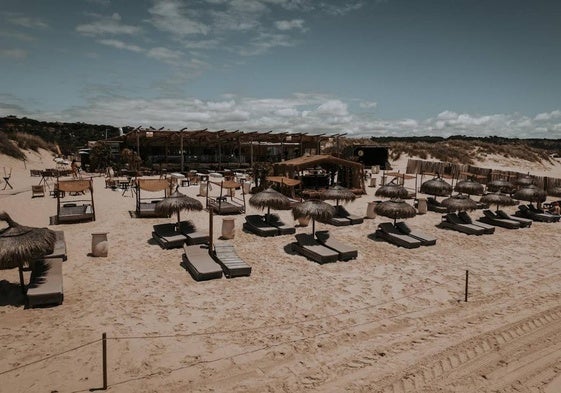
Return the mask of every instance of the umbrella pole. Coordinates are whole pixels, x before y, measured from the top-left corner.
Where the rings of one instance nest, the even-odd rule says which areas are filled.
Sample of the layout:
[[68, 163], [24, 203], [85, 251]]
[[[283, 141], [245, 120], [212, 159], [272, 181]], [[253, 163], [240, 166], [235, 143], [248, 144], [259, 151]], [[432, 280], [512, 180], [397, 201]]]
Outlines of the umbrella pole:
[[209, 209], [209, 254], [212, 254], [213, 244], [213, 210], [211, 209]]
[[266, 208], [268, 209], [267, 211], [266, 222], [269, 223], [270, 211], [270, 207]]
[[22, 293], [25, 299], [26, 293], [25, 283], [24, 281], [23, 268], [21, 264], [21, 262], [18, 267], [20, 282]]
[[177, 211], [177, 231], [181, 230], [180, 229], [180, 213], [181, 212]]
[[315, 220], [316, 219], [312, 218], [312, 234], [314, 238], [315, 236]]

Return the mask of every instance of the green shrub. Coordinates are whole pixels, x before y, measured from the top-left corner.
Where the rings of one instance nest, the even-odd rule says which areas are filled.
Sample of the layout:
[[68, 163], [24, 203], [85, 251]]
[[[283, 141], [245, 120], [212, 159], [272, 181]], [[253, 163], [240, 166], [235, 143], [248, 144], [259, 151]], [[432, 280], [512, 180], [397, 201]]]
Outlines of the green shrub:
[[11, 157], [18, 159], [25, 159], [25, 155], [18, 147], [15, 142], [9, 139], [5, 133], [0, 132], [0, 154], [4, 154]]

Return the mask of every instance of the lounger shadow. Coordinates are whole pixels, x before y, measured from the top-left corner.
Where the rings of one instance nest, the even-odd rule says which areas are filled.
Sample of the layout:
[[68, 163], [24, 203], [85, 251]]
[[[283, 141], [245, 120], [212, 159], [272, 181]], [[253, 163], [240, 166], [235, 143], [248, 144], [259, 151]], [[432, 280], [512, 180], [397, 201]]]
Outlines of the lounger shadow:
[[316, 231], [316, 237], [319, 243], [335, 251], [339, 254], [339, 260], [346, 261], [354, 259], [358, 256], [358, 251], [354, 248], [343, 242], [335, 238], [327, 231]]

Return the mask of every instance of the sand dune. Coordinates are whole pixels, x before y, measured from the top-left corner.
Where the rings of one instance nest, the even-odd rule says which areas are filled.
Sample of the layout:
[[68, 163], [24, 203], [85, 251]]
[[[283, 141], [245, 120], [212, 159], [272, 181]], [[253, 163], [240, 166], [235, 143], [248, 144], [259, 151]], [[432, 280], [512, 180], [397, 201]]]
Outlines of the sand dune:
[[[196, 283], [180, 265], [182, 250], [163, 250], [150, 239], [153, 225], [174, 219], [133, 219], [128, 212], [135, 209], [132, 194], [104, 188], [104, 179], [96, 176], [94, 196], [97, 215], [96, 222], [50, 226], [65, 231], [68, 248], [68, 261], [64, 263], [64, 304], [50, 308], [24, 309], [21, 305], [16, 270], [0, 271], [0, 331], [4, 348], [0, 357], [0, 390], [12, 392], [77, 392], [101, 386], [101, 333], [108, 333], [109, 388], [118, 392], [343, 392], [561, 392], [559, 372], [561, 365], [561, 264], [558, 232], [560, 224], [534, 223], [531, 228], [516, 230], [497, 228], [493, 236], [469, 236], [435, 227], [441, 216], [431, 212], [408, 220], [409, 225], [439, 238], [435, 246], [409, 250], [367, 238], [385, 218], [377, 217], [352, 227], [334, 227], [319, 223], [317, 229], [329, 229], [335, 237], [359, 249], [357, 260], [319, 265], [290, 251], [293, 235], [262, 239], [242, 230], [243, 215], [236, 216], [234, 244], [239, 255], [253, 267], [252, 276]], [[1, 156], [2, 165], [11, 166], [13, 190], [0, 191], [0, 207], [20, 223], [33, 226], [49, 226], [49, 217], [56, 213], [56, 200], [51, 197], [31, 198], [31, 186], [40, 180], [29, 176], [29, 170], [54, 166], [49, 155], [31, 154], [26, 164]], [[109, 231], [109, 258], [90, 258], [92, 232]], [[518, 165], [509, 169], [561, 178], [561, 164]], [[367, 202], [374, 200], [374, 188], [367, 188], [368, 194], [345, 206], [353, 213], [365, 215]], [[200, 229], [208, 228], [207, 212], [182, 213]], [[478, 165], [504, 167], [509, 163], [496, 157]], [[469, 302], [464, 302], [465, 270], [470, 272]], [[180, 191], [196, 197], [198, 186], [182, 187]], [[407, 156], [392, 164], [395, 169], [405, 169]], [[292, 223], [291, 212], [279, 212], [282, 219]], [[214, 225], [219, 233], [222, 218], [215, 215]], [[296, 232], [310, 232], [312, 227], [298, 227]], [[258, 212], [248, 206], [248, 214]]]

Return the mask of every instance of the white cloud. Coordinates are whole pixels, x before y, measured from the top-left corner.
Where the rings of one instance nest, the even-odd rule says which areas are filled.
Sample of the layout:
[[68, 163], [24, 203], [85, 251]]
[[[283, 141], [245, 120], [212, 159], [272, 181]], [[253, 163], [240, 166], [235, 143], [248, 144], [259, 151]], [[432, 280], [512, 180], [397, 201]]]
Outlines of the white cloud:
[[[208, 34], [210, 27], [206, 24], [197, 20], [197, 13], [193, 10], [189, 10], [182, 2], [175, 0], [156, 0], [153, 6], [148, 11], [152, 16], [151, 23], [158, 29], [180, 37], [199, 34], [204, 35]], [[193, 15], [189, 15], [190, 11]]]
[[173, 64], [177, 64], [181, 58], [183, 54], [179, 51], [175, 51], [164, 47], [156, 47], [151, 49], [147, 52], [147, 56], [153, 58], [169, 63]]
[[76, 31], [84, 35], [91, 36], [114, 35], [133, 35], [137, 34], [141, 31], [140, 27], [121, 23], [122, 17], [117, 13], [115, 13], [109, 17], [99, 17], [91, 23], [78, 25]]
[[318, 107], [316, 112], [321, 115], [344, 116], [348, 115], [348, 109], [347, 104], [339, 100], [329, 100]]
[[130, 51], [139, 53], [144, 51], [145, 50], [136, 45], [132, 44], [128, 44], [122, 41], [113, 39], [102, 39], [97, 41], [98, 42], [104, 45], [113, 47], [118, 49], [122, 49]]
[[360, 108], [367, 109], [373, 109], [377, 107], [377, 102], [369, 101], [363, 101], [359, 103]]
[[7, 21], [12, 24], [18, 26], [31, 29], [44, 29], [50, 27], [46, 22], [39, 18], [25, 16], [19, 13], [4, 13]]
[[304, 24], [304, 20], [300, 19], [294, 19], [292, 20], [280, 20], [275, 22], [275, 25], [278, 30], [285, 31], [294, 30], [296, 29], [301, 31], [305, 31]]
[[0, 49], [0, 58], [5, 58], [13, 60], [22, 60], [28, 57], [28, 53], [26, 50], [14, 48], [15, 49]]
[[338, 2], [337, 4], [330, 4], [322, 3], [321, 5], [324, 10], [329, 14], [339, 16], [344, 15], [353, 11], [355, 11], [363, 7], [363, 2], [351, 2], [344, 4]]
[[536, 115], [534, 119], [538, 121], [547, 121], [552, 119], [561, 118], [561, 111], [559, 110], [555, 110], [553, 111], [548, 113], [546, 112]]

